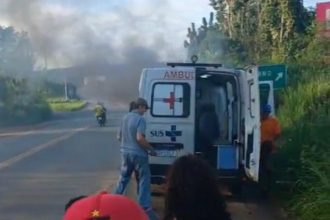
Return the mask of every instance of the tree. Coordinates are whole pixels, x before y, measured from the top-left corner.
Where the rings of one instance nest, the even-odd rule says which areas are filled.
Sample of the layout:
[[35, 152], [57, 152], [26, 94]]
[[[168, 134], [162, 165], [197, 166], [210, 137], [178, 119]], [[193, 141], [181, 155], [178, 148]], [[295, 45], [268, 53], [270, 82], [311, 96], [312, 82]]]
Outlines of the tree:
[[0, 65], [4, 74], [11, 75], [19, 75], [28, 74], [33, 71], [34, 63], [35, 59], [34, 58], [34, 53], [27, 32], [16, 32], [13, 27], [0, 27]]
[[[215, 58], [219, 52], [209, 53], [209, 47], [204, 45], [209, 45], [215, 39], [223, 41], [217, 44], [222, 46], [220, 50], [224, 53], [226, 58], [233, 63], [247, 63], [274, 60], [281, 62], [294, 59], [294, 54], [298, 51], [307, 46], [307, 44], [298, 44], [297, 40], [303, 34], [305, 34], [307, 29], [311, 23], [312, 17], [310, 13], [303, 7], [302, 0], [293, 0], [289, 1], [285, 0], [210, 0], [210, 5], [214, 8], [216, 15], [216, 22], [208, 25], [203, 17], [203, 24], [198, 30], [202, 31], [197, 34], [197, 41], [186, 42], [184, 46], [188, 47], [188, 52], [192, 48], [200, 54], [209, 54], [209, 58]], [[218, 37], [214, 36], [216, 33], [209, 34], [211, 27], [217, 30]], [[198, 38], [199, 34], [203, 38]], [[238, 60], [229, 60], [231, 59], [240, 59]]]
[[242, 45], [241, 41], [230, 38], [227, 32], [223, 32], [218, 22], [214, 23], [214, 13], [211, 12], [208, 20], [205, 18], [202, 19], [202, 24], [197, 31], [194, 23], [193, 22], [191, 28], [188, 28], [188, 35], [187, 33], [188, 40], [184, 40], [184, 45], [187, 49], [187, 60], [193, 55], [198, 55], [199, 61], [204, 62], [209, 62], [220, 63], [228, 65], [237, 64], [241, 61], [246, 59], [247, 57]]

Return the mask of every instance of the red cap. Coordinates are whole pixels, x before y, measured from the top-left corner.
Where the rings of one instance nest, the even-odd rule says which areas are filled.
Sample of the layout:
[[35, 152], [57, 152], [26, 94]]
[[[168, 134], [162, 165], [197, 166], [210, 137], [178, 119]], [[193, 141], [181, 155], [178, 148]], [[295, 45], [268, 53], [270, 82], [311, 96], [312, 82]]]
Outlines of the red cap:
[[110, 194], [106, 192], [102, 192], [97, 194], [84, 198], [75, 202], [66, 212], [64, 216], [63, 220], [149, 220], [146, 214], [142, 208], [132, 200], [124, 196], [120, 195], [116, 195]]

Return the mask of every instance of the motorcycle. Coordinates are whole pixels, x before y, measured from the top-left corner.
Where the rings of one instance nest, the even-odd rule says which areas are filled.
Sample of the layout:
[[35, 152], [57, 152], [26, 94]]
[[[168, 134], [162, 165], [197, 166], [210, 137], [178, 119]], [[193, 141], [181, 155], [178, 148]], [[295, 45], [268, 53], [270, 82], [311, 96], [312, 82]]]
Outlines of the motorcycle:
[[97, 121], [100, 127], [104, 127], [105, 125], [105, 117], [103, 116], [97, 116]]

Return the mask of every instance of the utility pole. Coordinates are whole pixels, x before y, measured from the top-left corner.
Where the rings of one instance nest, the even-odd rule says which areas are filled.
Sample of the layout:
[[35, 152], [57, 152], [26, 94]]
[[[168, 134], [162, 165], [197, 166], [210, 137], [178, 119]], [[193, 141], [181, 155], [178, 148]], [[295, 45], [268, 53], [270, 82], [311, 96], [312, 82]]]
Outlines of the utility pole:
[[64, 83], [65, 97], [66, 102], [68, 99], [68, 93], [67, 84], [67, 80], [65, 79]]

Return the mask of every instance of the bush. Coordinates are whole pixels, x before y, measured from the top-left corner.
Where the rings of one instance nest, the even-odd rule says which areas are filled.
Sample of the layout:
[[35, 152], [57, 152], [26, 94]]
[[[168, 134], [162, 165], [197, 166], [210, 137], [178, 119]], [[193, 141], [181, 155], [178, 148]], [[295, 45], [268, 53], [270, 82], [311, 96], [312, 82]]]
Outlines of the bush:
[[24, 124], [35, 123], [49, 119], [53, 115], [49, 105], [43, 97], [37, 94], [37, 92], [30, 88], [27, 80], [23, 79], [16, 79], [8, 77], [0, 77], [0, 83], [2, 87], [0, 103], [0, 116], [1, 118], [0, 125], [11, 125]]

